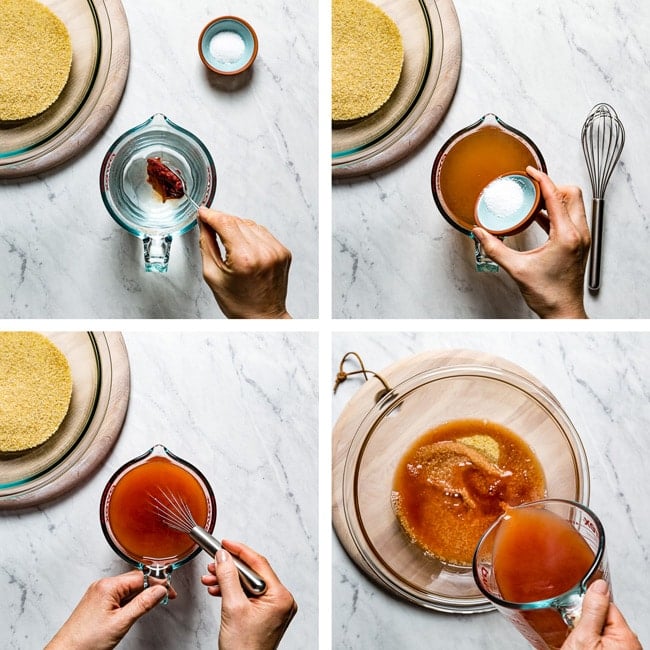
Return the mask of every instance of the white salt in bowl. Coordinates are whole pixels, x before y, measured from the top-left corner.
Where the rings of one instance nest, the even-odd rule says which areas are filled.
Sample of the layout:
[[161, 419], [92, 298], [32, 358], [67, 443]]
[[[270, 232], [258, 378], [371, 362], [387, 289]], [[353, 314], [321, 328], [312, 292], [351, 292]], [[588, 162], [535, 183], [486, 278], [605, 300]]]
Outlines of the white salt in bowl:
[[224, 16], [215, 19], [204, 27], [199, 38], [198, 49], [201, 60], [208, 69], [220, 75], [236, 75], [242, 73], [250, 67], [256, 58], [258, 50], [258, 41], [256, 33], [249, 23], [242, 19], [234, 16]]
[[539, 183], [522, 171], [516, 171], [500, 175], [486, 186], [479, 195], [475, 208], [475, 220], [477, 224], [492, 234], [499, 236], [513, 235], [517, 234], [529, 226], [540, 208], [542, 198]]

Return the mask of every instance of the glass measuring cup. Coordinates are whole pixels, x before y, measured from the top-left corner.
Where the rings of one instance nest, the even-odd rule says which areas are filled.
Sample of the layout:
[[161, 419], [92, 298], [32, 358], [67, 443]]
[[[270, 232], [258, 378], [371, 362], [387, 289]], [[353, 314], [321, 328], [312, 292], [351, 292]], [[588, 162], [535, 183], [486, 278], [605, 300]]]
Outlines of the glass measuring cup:
[[[123, 228], [143, 240], [145, 271], [167, 272], [172, 239], [192, 229], [197, 224], [196, 209], [188, 197], [192, 198], [195, 203], [210, 206], [216, 191], [216, 172], [211, 154], [200, 140], [192, 133], [176, 124], [160, 113], [156, 113], [143, 123], [132, 128], [117, 139], [109, 149], [102, 163], [100, 174], [100, 188], [103, 201], [112, 218]], [[184, 182], [186, 196], [179, 199], [162, 200], [147, 181], [147, 158], [158, 158], [173, 171], [179, 172]]]
[[[559, 649], [580, 617], [583, 597], [589, 584], [600, 577], [609, 583], [609, 572], [605, 549], [605, 534], [601, 523], [595, 514], [587, 507], [574, 501], [555, 499], [547, 499], [512, 508], [501, 516], [486, 532], [479, 543], [475, 552], [473, 564], [474, 578], [479, 589], [520, 632], [534, 648], [540, 650]], [[550, 514], [554, 521], [560, 521], [571, 534], [567, 537], [564, 530], [560, 547], [555, 545], [555, 553], [551, 555], [549, 549], [545, 549], [551, 562], [546, 566], [543, 577], [546, 584], [552, 584], [554, 580], [564, 579], [568, 572], [577, 569], [577, 565], [562, 564], [559, 558], [566, 554], [565, 561], [577, 562], [578, 552], [573, 548], [577, 537], [578, 549], [585, 544], [594, 556], [579, 571], [579, 577], [559, 594], [545, 593], [547, 597], [525, 602], [514, 602], [504, 597], [502, 591], [506, 586], [504, 572], [516, 571], [525, 576], [527, 572], [525, 566], [531, 566], [530, 558], [523, 559], [520, 554], [522, 548], [534, 548], [535, 541], [520, 547], [516, 557], [499, 556], [499, 547], [508, 533], [504, 532], [509, 521], [510, 513], [525, 513], [529, 520], [537, 524], [539, 519], [530, 520], [531, 513], [538, 518], [541, 513], [546, 519]], [[550, 534], [547, 529], [542, 536], [537, 528], [536, 534], [543, 537]], [[522, 588], [532, 593], [530, 585], [524, 584]], [[545, 561], [539, 555], [536, 564]]]
[[149, 584], [150, 578], [161, 579], [170, 584], [173, 571], [188, 562], [201, 552], [201, 548], [185, 533], [169, 529], [161, 520], [152, 503], [151, 497], [157, 495], [161, 489], [169, 490], [181, 496], [187, 503], [197, 524], [212, 533], [216, 522], [216, 504], [214, 494], [204, 475], [191, 464], [175, 455], [161, 444], [156, 444], [145, 453], [131, 460], [118, 469], [109, 480], [102, 494], [100, 505], [100, 522], [105, 538], [113, 550], [124, 560], [142, 571], [145, 589]]
[[472, 124], [452, 135], [441, 148], [434, 160], [431, 177], [433, 198], [441, 214], [450, 225], [474, 240], [477, 271], [495, 272], [499, 268], [494, 262], [485, 256], [479, 243], [472, 235], [472, 230], [476, 225], [474, 217], [476, 203], [482, 191], [491, 181], [504, 174], [518, 170], [525, 170], [528, 164], [546, 172], [546, 165], [541, 153], [535, 144], [528, 136], [507, 124], [494, 114], [488, 113]]

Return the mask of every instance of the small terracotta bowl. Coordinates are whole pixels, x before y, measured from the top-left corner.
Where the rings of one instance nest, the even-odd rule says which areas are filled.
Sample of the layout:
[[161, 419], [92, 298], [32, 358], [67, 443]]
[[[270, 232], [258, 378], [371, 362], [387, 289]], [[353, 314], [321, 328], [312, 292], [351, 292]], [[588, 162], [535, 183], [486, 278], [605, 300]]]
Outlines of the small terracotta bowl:
[[[514, 235], [519, 233], [529, 226], [540, 208], [541, 198], [541, 191], [538, 183], [523, 171], [511, 171], [499, 176], [489, 183], [481, 192], [476, 202], [474, 218], [477, 224], [492, 234], [500, 236]], [[509, 187], [514, 190], [515, 198], [521, 199], [515, 209], [508, 206], [507, 212], [499, 211], [498, 200], [494, 199], [497, 182], [502, 184], [506, 181], [510, 181], [515, 184]]]
[[246, 71], [253, 63], [258, 53], [258, 38], [252, 26], [242, 19], [234, 16], [223, 16], [213, 20], [204, 27], [198, 40], [198, 49], [201, 60], [208, 69], [220, 75], [236, 75]]

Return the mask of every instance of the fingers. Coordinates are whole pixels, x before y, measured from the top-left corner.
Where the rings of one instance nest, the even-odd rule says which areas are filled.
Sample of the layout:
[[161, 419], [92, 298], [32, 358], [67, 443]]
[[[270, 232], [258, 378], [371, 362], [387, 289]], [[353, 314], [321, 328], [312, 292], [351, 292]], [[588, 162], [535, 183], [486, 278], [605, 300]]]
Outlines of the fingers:
[[[268, 562], [268, 560], [249, 547], [241, 543], [228, 540], [222, 540], [222, 544], [225, 549], [242, 560], [265, 579], [269, 587], [273, 584], [281, 585], [279, 579]], [[207, 568], [209, 574], [201, 577], [201, 582], [206, 586], [212, 588], [216, 588], [217, 592], [212, 595], [218, 595], [219, 580], [217, 570], [218, 563], [208, 563]]]
[[220, 238], [227, 253], [234, 247], [240, 244], [247, 229], [258, 225], [250, 220], [241, 219], [223, 212], [201, 207], [198, 212], [200, 222], [208, 225]]
[[209, 574], [201, 576], [201, 583], [208, 588], [208, 593], [213, 596], [221, 596], [221, 593], [216, 575], [216, 564], [213, 562], [207, 565], [207, 567]]
[[[245, 266], [249, 259], [253, 260], [279, 257], [286, 258], [290, 264], [291, 255], [265, 227], [250, 219], [241, 218], [223, 212], [212, 210], [202, 207], [199, 211], [199, 223], [201, 230], [200, 247], [224, 271], [233, 266]], [[221, 255], [215, 235], [219, 236], [226, 252], [225, 260]]]
[[521, 254], [508, 247], [499, 239], [485, 230], [477, 227], [472, 230], [473, 235], [477, 238], [487, 256], [489, 257], [512, 275], [512, 272], [516, 262], [517, 257]]
[[223, 600], [225, 607], [234, 608], [241, 606], [248, 602], [248, 598], [245, 593], [240, 583], [239, 574], [230, 554], [226, 549], [220, 549], [215, 556], [216, 562], [215, 571], [219, 592]]
[[120, 609], [120, 616], [125, 624], [129, 627], [142, 616], [151, 610], [163, 600], [167, 594], [167, 589], [161, 585], [154, 585], [138, 594], [129, 602]]
[[549, 213], [562, 210], [564, 206], [561, 198], [554, 183], [547, 174], [532, 166], [528, 166], [526, 169], [526, 173], [539, 183], [542, 195], [545, 201]]
[[552, 227], [558, 230], [558, 235], [562, 237], [570, 224], [576, 228], [582, 237], [589, 236], [589, 231], [586, 219], [581, 189], [575, 186], [556, 186], [547, 174], [529, 165], [525, 171], [539, 183], [542, 195], [545, 201], [548, 217]]
[[539, 183], [542, 195], [545, 201], [550, 227], [558, 230], [560, 236], [566, 225], [568, 214], [565, 198], [547, 174], [531, 166], [527, 166], [526, 172]]
[[579, 623], [576, 627], [576, 631], [580, 630], [580, 635], [586, 638], [594, 637], [600, 637], [608, 617], [608, 613], [610, 605], [610, 596], [608, 584], [603, 580], [596, 580], [588, 589], [583, 600], [582, 611]]
[[140, 591], [144, 588], [143, 579], [143, 573], [139, 570], [135, 569], [126, 573], [112, 577], [107, 579], [115, 582], [116, 588], [120, 590], [120, 591], [125, 590], [127, 595], [134, 591]]

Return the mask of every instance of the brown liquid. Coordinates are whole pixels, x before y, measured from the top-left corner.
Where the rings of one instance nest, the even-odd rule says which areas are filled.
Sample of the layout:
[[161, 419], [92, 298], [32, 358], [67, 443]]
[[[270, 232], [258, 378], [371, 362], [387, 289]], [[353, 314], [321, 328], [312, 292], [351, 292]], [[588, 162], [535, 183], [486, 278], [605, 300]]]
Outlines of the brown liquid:
[[[393, 492], [395, 512], [408, 535], [422, 548], [443, 560], [455, 564], [470, 565], [478, 541], [485, 531], [502, 513], [507, 505], [515, 505], [544, 498], [545, 488], [543, 470], [533, 452], [521, 438], [503, 426], [482, 420], [467, 419], [449, 422], [427, 432], [412, 445], [401, 459], [394, 477]], [[498, 444], [498, 460], [494, 461], [480, 451], [456, 442], [453, 446], [446, 442], [477, 435], [489, 437]], [[464, 447], [469, 449], [465, 455], [458, 451]], [[446, 444], [435, 447], [440, 441]]]
[[[493, 568], [496, 581], [502, 596], [506, 600], [517, 603], [532, 602], [549, 599], [564, 593], [579, 584], [593, 564], [595, 556], [588, 544], [571, 524], [553, 512], [540, 509], [530, 510], [513, 509], [499, 527], [495, 540], [493, 554]], [[535, 647], [560, 648], [570, 631], [557, 610], [546, 608], [527, 612], [519, 612], [518, 628]]]
[[439, 195], [449, 214], [460, 226], [470, 231], [475, 225], [474, 214], [476, 203], [481, 192], [490, 182], [500, 175], [510, 171], [524, 171], [527, 165], [540, 166], [529, 145], [514, 134], [496, 126], [484, 126], [455, 142], [440, 163], [436, 184]]
[[197, 524], [205, 526], [208, 515], [208, 503], [202, 487], [196, 478], [184, 468], [165, 458], [154, 457], [130, 470], [119, 479], [112, 492], [108, 506], [108, 521], [113, 534], [128, 556], [139, 561], [146, 558], [159, 560], [184, 557], [196, 546], [187, 534], [173, 530], [166, 526], [151, 505], [150, 495], [160, 498], [160, 488], [170, 491], [186, 502], [190, 509]]

